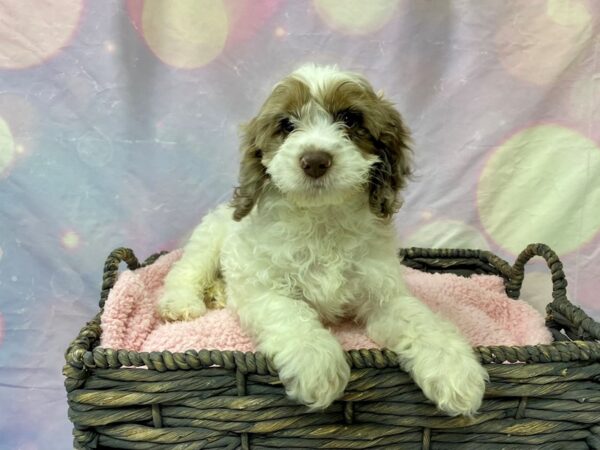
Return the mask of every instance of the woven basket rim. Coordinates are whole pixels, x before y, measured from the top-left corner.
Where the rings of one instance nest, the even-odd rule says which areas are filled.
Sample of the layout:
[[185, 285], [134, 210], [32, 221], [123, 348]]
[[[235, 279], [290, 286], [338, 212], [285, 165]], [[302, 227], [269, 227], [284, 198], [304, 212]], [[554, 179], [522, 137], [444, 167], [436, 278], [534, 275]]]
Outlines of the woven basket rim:
[[[566, 289], [567, 283], [562, 264], [554, 251], [544, 244], [530, 244], [517, 258], [513, 265], [489, 251], [473, 249], [435, 249], [412, 247], [399, 250], [399, 255], [406, 265], [418, 268], [418, 264], [433, 263], [442, 268], [450, 259], [479, 260], [491, 272], [504, 277], [507, 294], [512, 298], [518, 298], [524, 277], [524, 265], [534, 256], [542, 256], [550, 269], [553, 284], [552, 301], [547, 307], [547, 323], [549, 327], [563, 327], [567, 336], [552, 328], [555, 341], [551, 344], [528, 346], [474, 346], [474, 351], [483, 364], [506, 363], [537, 363], [579, 361], [600, 361], [600, 325], [568, 300]], [[200, 369], [210, 367], [220, 367], [246, 373], [277, 375], [269, 360], [261, 353], [211, 350], [190, 350], [183, 352], [138, 352], [98, 347], [101, 334], [100, 319], [107, 296], [117, 279], [120, 263], [125, 262], [130, 271], [151, 264], [167, 252], [156, 253], [140, 264], [132, 249], [119, 248], [111, 252], [105, 263], [99, 313], [83, 328], [67, 350], [65, 356], [67, 363], [63, 371], [67, 378], [82, 380], [90, 370], [144, 367], [158, 371]], [[357, 349], [346, 352], [348, 362], [353, 369], [398, 367], [398, 356], [388, 349]]]

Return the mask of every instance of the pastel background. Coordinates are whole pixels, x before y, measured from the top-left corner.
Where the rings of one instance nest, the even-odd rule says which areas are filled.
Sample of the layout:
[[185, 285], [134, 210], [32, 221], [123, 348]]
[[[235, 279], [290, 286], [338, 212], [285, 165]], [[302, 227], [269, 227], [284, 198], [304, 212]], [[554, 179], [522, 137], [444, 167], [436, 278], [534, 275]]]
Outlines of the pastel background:
[[[406, 191], [406, 203], [396, 221], [405, 245], [487, 248], [510, 260], [529, 242], [549, 243], [562, 257], [569, 278], [569, 297], [600, 319], [600, 2], [590, 0], [492, 0], [420, 1], [398, 0], [169, 0], [91, 1], [77, 0], [3, 0], [0, 4], [0, 450], [71, 449], [71, 439], [61, 372], [63, 351], [85, 321], [96, 312], [104, 257], [116, 246], [131, 246], [140, 257], [178, 246], [207, 210], [230, 198], [238, 165], [237, 126], [255, 113], [274, 82], [304, 62], [333, 63], [362, 72], [397, 104], [414, 133], [417, 178]], [[538, 306], [547, 300], [551, 282], [543, 264], [535, 262], [529, 270], [524, 296]]]

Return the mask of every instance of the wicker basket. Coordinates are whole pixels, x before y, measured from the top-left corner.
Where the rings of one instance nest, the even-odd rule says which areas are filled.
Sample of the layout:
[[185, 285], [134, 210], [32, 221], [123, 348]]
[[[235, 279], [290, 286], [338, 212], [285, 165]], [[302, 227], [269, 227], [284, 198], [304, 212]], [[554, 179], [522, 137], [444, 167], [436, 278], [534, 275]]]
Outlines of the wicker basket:
[[[400, 252], [405, 265], [428, 272], [450, 272], [465, 276], [475, 273], [495, 274], [504, 278], [508, 296], [517, 299], [523, 279], [525, 262], [537, 255], [544, 257], [552, 273], [553, 300], [547, 307], [547, 324], [554, 336], [554, 344], [522, 347], [479, 347], [475, 349], [491, 378], [480, 414], [473, 419], [445, 417], [429, 402], [407, 374], [399, 370], [395, 354], [386, 350], [355, 350], [347, 353], [353, 375], [343, 398], [321, 413], [310, 413], [285, 397], [283, 388], [269, 362], [260, 354], [223, 351], [191, 350], [184, 353], [159, 352], [141, 353], [97, 347], [101, 332], [100, 313], [83, 328], [66, 352], [65, 383], [68, 394], [69, 416], [74, 425], [74, 446], [83, 449], [314, 449], [318, 448], [387, 449], [478, 449], [600, 449], [600, 326], [566, 299], [566, 282], [561, 263], [553, 251], [541, 244], [532, 244], [520, 255], [513, 266], [488, 251], [410, 248]], [[106, 262], [100, 308], [116, 280], [120, 262], [125, 262], [131, 270], [141, 266], [131, 250], [120, 248], [111, 253]], [[156, 258], [156, 254], [141, 265], [151, 264]]]

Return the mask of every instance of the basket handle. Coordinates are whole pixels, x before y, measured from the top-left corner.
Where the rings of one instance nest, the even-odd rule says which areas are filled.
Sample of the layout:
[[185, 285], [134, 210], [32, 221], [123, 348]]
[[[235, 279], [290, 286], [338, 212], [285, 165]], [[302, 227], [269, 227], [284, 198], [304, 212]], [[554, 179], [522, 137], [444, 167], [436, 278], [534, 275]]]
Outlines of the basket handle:
[[121, 262], [125, 262], [128, 269], [133, 270], [140, 267], [139, 261], [132, 250], [128, 248], [121, 247], [112, 251], [107, 258], [104, 265], [102, 288], [99, 305], [102, 309], [110, 291], [116, 282], [118, 276], [119, 266]]
[[520, 253], [511, 269], [511, 275], [507, 283], [506, 290], [509, 297], [518, 299], [524, 278], [525, 265], [533, 256], [540, 256], [544, 258], [550, 270], [553, 287], [552, 295], [553, 301], [546, 306], [547, 316], [546, 324], [555, 329], [562, 327], [570, 339], [600, 340], [600, 324], [596, 322], [580, 308], [574, 305], [568, 300], [566, 288], [568, 284], [563, 270], [563, 266], [556, 253], [545, 244], [536, 243], [528, 245], [525, 250]]
[[563, 270], [563, 266], [558, 256], [551, 248], [544, 244], [539, 243], [535, 243], [527, 246], [518, 256], [511, 268], [511, 275], [506, 286], [506, 291], [509, 297], [517, 299], [519, 297], [525, 275], [525, 266], [528, 261], [535, 256], [540, 256], [545, 259], [547, 265], [551, 272], [551, 277], [553, 285], [552, 297], [555, 303], [568, 303], [566, 288], [567, 286], [567, 281]]

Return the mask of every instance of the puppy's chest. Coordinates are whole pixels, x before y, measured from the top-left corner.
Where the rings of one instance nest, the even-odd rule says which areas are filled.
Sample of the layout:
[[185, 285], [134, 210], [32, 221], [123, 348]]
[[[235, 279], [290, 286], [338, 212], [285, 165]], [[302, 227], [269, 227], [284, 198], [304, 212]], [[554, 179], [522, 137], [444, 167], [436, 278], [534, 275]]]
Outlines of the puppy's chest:
[[365, 238], [348, 235], [334, 235], [326, 233], [316, 234], [299, 239], [283, 241], [273, 250], [272, 257], [274, 274], [281, 282], [285, 290], [292, 292], [301, 299], [310, 303], [319, 310], [325, 319], [332, 321], [351, 312], [352, 304], [360, 293], [360, 265], [368, 253], [369, 247]]

